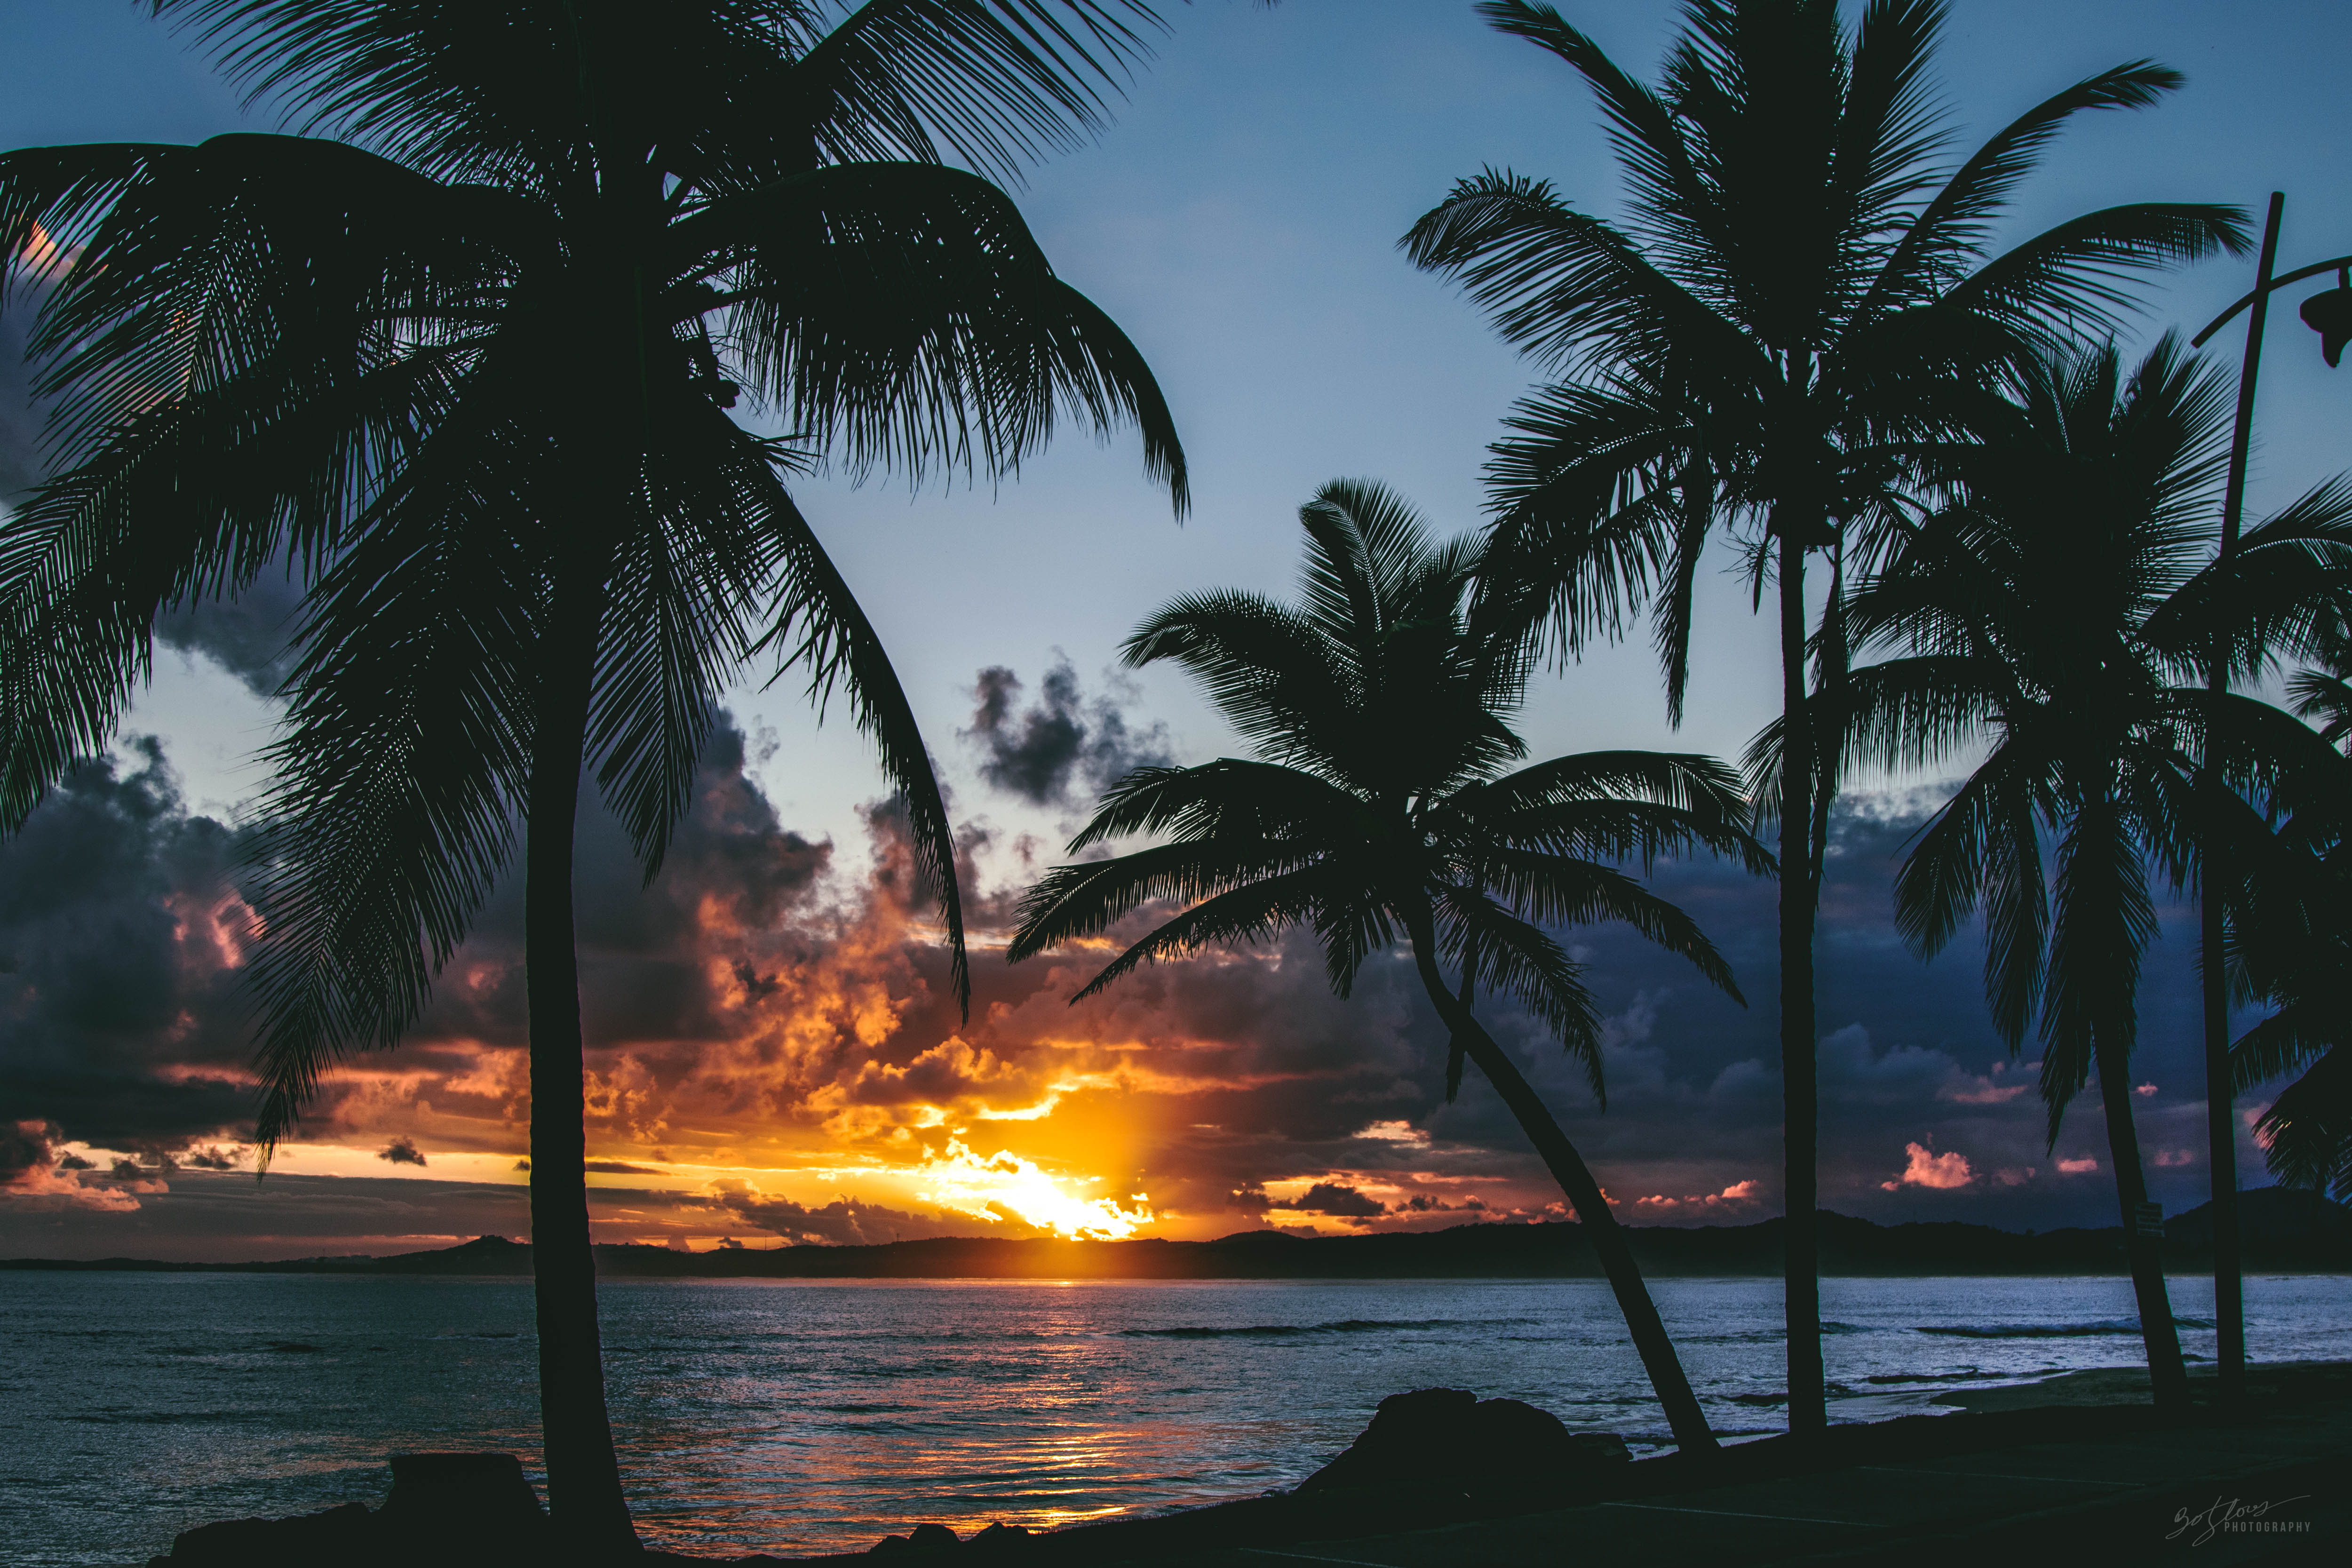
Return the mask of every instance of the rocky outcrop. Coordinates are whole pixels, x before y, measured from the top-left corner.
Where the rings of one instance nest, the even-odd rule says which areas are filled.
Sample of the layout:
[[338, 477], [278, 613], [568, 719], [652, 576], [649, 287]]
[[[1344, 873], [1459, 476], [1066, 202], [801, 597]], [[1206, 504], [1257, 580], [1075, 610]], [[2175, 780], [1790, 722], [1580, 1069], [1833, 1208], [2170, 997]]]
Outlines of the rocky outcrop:
[[459, 1452], [399, 1455], [392, 1457], [393, 1487], [385, 1504], [374, 1511], [355, 1501], [312, 1515], [277, 1520], [249, 1519], [205, 1525], [179, 1534], [170, 1554], [151, 1559], [151, 1568], [249, 1568], [265, 1562], [331, 1564], [337, 1568], [374, 1568], [374, 1564], [430, 1563], [436, 1568], [485, 1568], [538, 1560], [548, 1542], [548, 1518], [514, 1454]]
[[1555, 1415], [1518, 1400], [1479, 1398], [1468, 1391], [1434, 1387], [1390, 1396], [1382, 1401], [1370, 1423], [1351, 1447], [1301, 1484], [1299, 1493], [1446, 1482], [1475, 1490], [1493, 1486], [1560, 1485], [1631, 1461], [1630, 1450], [1615, 1433], [1572, 1433]]
[[918, 1525], [907, 1535], [889, 1535], [868, 1550], [868, 1554], [898, 1557], [929, 1556], [953, 1552], [987, 1558], [1027, 1552], [1036, 1539], [1027, 1527], [994, 1522], [961, 1542], [950, 1528], [934, 1522]]
[[245, 1568], [260, 1562], [325, 1563], [372, 1562], [377, 1551], [374, 1520], [364, 1504], [352, 1502], [308, 1516], [274, 1520], [254, 1518], [207, 1524], [178, 1534], [169, 1554], [150, 1559], [151, 1568]]

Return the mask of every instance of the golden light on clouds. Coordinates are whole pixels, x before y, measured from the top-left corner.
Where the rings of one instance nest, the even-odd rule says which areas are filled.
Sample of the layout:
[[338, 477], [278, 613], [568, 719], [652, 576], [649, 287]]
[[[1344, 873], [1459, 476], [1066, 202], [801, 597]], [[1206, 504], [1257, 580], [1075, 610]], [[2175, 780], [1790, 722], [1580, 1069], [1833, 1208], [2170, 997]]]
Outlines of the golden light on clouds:
[[[1006, 1210], [1032, 1226], [1070, 1237], [1124, 1238], [1154, 1217], [1147, 1194], [1137, 1193], [1126, 1198], [1076, 1196], [1030, 1161], [1003, 1151], [985, 1160], [974, 1154], [959, 1140], [950, 1140], [949, 1156], [934, 1163], [923, 1197], [944, 1207], [969, 1214], [995, 1215]], [[1101, 1178], [1089, 1178], [1082, 1184], [1101, 1185]]]

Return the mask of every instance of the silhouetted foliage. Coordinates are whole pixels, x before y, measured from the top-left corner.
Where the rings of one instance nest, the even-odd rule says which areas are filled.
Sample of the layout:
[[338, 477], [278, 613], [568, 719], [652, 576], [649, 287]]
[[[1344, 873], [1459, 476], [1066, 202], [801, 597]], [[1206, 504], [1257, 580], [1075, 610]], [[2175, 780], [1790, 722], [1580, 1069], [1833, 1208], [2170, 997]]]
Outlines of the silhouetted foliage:
[[1497, 1086], [1592, 1235], [1680, 1445], [1710, 1447], [1713, 1440], [1597, 1183], [1530, 1086], [1471, 1012], [1479, 988], [1509, 994], [1580, 1060], [1597, 1096], [1603, 1093], [1600, 1020], [1579, 967], [1545, 928], [1610, 920], [1625, 921], [1737, 996], [1729, 969], [1693, 921], [1619, 867], [1696, 848], [1732, 856], [1764, 872], [1770, 858], [1739, 825], [1748, 809], [1727, 766], [1706, 757], [1633, 752], [1591, 752], [1516, 768], [1527, 749], [1509, 723], [1529, 676], [1524, 632], [1480, 630], [1468, 616], [1476, 554], [1469, 540], [1434, 542], [1404, 502], [1377, 485], [1340, 480], [1300, 510], [1308, 546], [1297, 605], [1231, 590], [1186, 595], [1160, 609], [1125, 645], [1130, 665], [1171, 659], [1188, 668], [1257, 754], [1186, 768], [1140, 768], [1118, 783], [1070, 847], [1073, 853], [1137, 834], [1160, 839], [1149, 848], [1054, 868], [1024, 897], [1012, 960], [1097, 936], [1147, 905], [1181, 908], [1107, 965], [1073, 1000], [1090, 996], [1139, 964], [1220, 945], [1255, 944], [1296, 925], [1316, 932], [1334, 992], [1348, 995], [1365, 960], [1403, 943], [1452, 1037], [1448, 1098], [1469, 1058]]
[[[1956, 165], [1928, 68], [1946, 13], [1940, 0], [1871, 0], [1849, 30], [1834, 0], [1692, 0], [1655, 87], [1637, 82], [1548, 4], [1488, 0], [1478, 10], [1496, 27], [1560, 57], [1599, 99], [1627, 189], [1622, 224], [1576, 210], [1547, 182], [1493, 168], [1459, 184], [1402, 242], [1417, 264], [1460, 279], [1505, 338], [1563, 380], [1521, 401], [1487, 468], [1495, 521], [1484, 595], [1501, 619], [1544, 618], [1563, 657], [1650, 612], [1672, 718], [1683, 710], [1695, 577], [1709, 539], [1728, 529], [1747, 553], [1759, 598], [1768, 577], [1778, 586], [1786, 736], [1800, 798], [1759, 800], [1781, 820], [1781, 1022], [1790, 1246], [1787, 1317], [1792, 1429], [1826, 1426], [1816, 1278], [1813, 930], [1835, 767], [1803, 728], [1809, 638], [1803, 579], [1811, 552], [1828, 555], [1835, 591], [1851, 549], [1865, 561], [1894, 518], [1916, 445], [1964, 429], [1978, 395], [2016, 352], [2113, 319], [2132, 273], [2246, 245], [2237, 209], [2160, 203], [2116, 206], [2073, 218], [1997, 255], [1989, 247], [1993, 223], [2067, 118], [2085, 110], [2146, 108], [2181, 81], [2177, 72], [2142, 59], [2092, 75], [2027, 110]], [[1845, 646], [1833, 618], [1812, 646], [1815, 684], [1835, 688]]]
[[[1141, 0], [744, 0], [655, 6], [594, 0], [558, 7], [421, 0], [156, 0], [256, 93], [291, 105], [303, 134], [24, 150], [0, 156], [0, 253], [60, 258], [37, 331], [55, 472], [0, 538], [0, 829], [18, 826], [75, 755], [104, 746], [150, 659], [157, 612], [238, 593], [285, 561], [306, 591], [270, 788], [251, 851], [265, 1145], [283, 1135], [323, 1070], [348, 1050], [393, 1045], [526, 836], [534, 1206], [547, 1475], [557, 1523], [587, 1548], [631, 1542], [604, 1416], [582, 1165], [580, 1017], [572, 942], [571, 831], [583, 768], [628, 829], [649, 879], [684, 808], [723, 678], [761, 654], [846, 701], [904, 801], [916, 857], [937, 891], [959, 998], [968, 992], [950, 829], [914, 717], [869, 623], [792, 498], [796, 468], [1007, 472], [1063, 419], [1140, 426], [1148, 465], [1184, 504], [1183, 456], [1151, 375], [1119, 329], [1054, 273], [995, 177], [1094, 132], [1155, 20]], [[747, 398], [793, 435], [762, 439], [727, 412]]]
[[[1897, 923], [1918, 952], [1932, 955], [1980, 905], [1987, 932], [1986, 990], [1996, 1027], [2014, 1054], [2035, 1029], [2053, 1142], [2067, 1105], [2096, 1070], [2125, 1226], [2147, 1196], [2129, 1084], [2142, 960], [2158, 930], [2150, 871], [2185, 887], [2209, 832], [2233, 843], [2263, 835], [2246, 798], [2341, 818], [2352, 798], [2343, 762], [2307, 727], [2260, 700], [2207, 685], [2216, 649], [2235, 674], [2253, 673], [2332, 620], [2352, 574], [2352, 488], [2338, 480], [2309, 491], [2215, 560], [2229, 387], [2166, 338], [2126, 379], [2114, 347], [2039, 355], [2020, 365], [2001, 411], [1980, 419], [1981, 439], [1938, 450], [1929, 468], [1951, 500], [1902, 531], [1893, 562], [1853, 594], [1843, 613], [1856, 645], [1899, 647], [1904, 656], [1848, 671], [1838, 694], [1816, 699], [1822, 735], [1843, 735], [1848, 761], [1895, 768], [1985, 753], [1954, 796], [1921, 830], [1896, 879]], [[2157, 1247], [2135, 1242], [2132, 1265], [2158, 1400], [2186, 1397]], [[2209, 755], [2237, 792], [2219, 821], [2200, 771]], [[1775, 767], [1776, 728], [1759, 742], [1758, 766]]]

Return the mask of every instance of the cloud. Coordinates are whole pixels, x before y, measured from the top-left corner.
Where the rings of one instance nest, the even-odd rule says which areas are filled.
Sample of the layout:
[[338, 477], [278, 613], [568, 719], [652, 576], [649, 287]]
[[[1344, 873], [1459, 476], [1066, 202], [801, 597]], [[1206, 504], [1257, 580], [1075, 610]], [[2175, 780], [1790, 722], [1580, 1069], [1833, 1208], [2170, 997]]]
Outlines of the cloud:
[[47, 1122], [29, 1121], [12, 1123], [0, 1123], [0, 1184], [11, 1183], [25, 1177], [37, 1169], [45, 1169], [56, 1163]]
[[[588, 1173], [642, 1175], [657, 1175], [663, 1173], [654, 1168], [614, 1160], [590, 1160], [583, 1163], [583, 1168]], [[527, 1168], [527, 1163], [518, 1167]]]
[[395, 1164], [407, 1164], [422, 1167], [427, 1165], [427, 1160], [409, 1137], [404, 1136], [394, 1139], [387, 1146], [376, 1152], [376, 1158]]
[[75, 763], [16, 835], [0, 844], [0, 1104], [55, 1124], [75, 1142], [121, 1152], [153, 1155], [202, 1142], [236, 1144], [249, 1132], [252, 1100], [247, 1014], [239, 986], [249, 913], [230, 885], [231, 829], [187, 811], [160, 742], [135, 736], [114, 756]]
[[67, 1209], [100, 1212], [135, 1211], [141, 1205], [137, 1194], [166, 1191], [165, 1184], [131, 1162], [120, 1162], [112, 1174], [119, 1179], [110, 1184], [84, 1178], [95, 1165], [63, 1150], [58, 1129], [45, 1121], [0, 1121], [0, 1217], [12, 1213], [55, 1213]]
[[159, 615], [154, 628], [157, 638], [165, 646], [184, 654], [204, 656], [237, 679], [257, 697], [273, 698], [297, 662], [291, 642], [302, 597], [302, 588], [281, 563], [268, 564], [230, 601], [194, 600]]
[[1292, 1199], [1273, 1201], [1268, 1206], [1355, 1219], [1370, 1219], [1389, 1213], [1387, 1206], [1349, 1185], [1317, 1182], [1303, 1194]]
[[1938, 1190], [1952, 1190], [1966, 1187], [1975, 1180], [1969, 1160], [1956, 1150], [1937, 1154], [1917, 1141], [1905, 1144], [1908, 1162], [1905, 1170], [1894, 1182], [1884, 1184], [1887, 1191], [1901, 1185], [1912, 1185]]
[[[967, 1236], [992, 1228], [967, 1215], [919, 1215], [843, 1196], [815, 1207], [787, 1199], [765, 1198], [749, 1194], [724, 1197], [723, 1208], [745, 1223], [777, 1235], [788, 1244], [878, 1245], [896, 1241], [959, 1235]], [[1031, 1228], [1015, 1221], [1013, 1228], [1022, 1235], [1032, 1234]]]
[[1083, 782], [1096, 795], [1137, 767], [1168, 765], [1171, 760], [1166, 726], [1158, 722], [1140, 730], [1131, 727], [1117, 699], [1130, 689], [1115, 685], [1114, 694], [1085, 700], [1077, 675], [1066, 658], [1056, 658], [1042, 682], [1039, 700], [1024, 711], [1017, 708], [1023, 684], [1013, 670], [1005, 667], [985, 668], [978, 673], [971, 728], [959, 733], [982, 752], [981, 774], [992, 786], [1038, 805], [1069, 805], [1073, 782]]
[[2100, 1167], [2100, 1162], [2094, 1158], [2085, 1157], [2074, 1159], [2062, 1158], [2057, 1163], [2057, 1169], [2063, 1173], [2072, 1175], [2096, 1172]]
[[[972, 1009], [958, 1013], [933, 910], [915, 875], [902, 812], [885, 800], [865, 810], [865, 842], [840, 846], [793, 831], [746, 770], [745, 738], [730, 721], [713, 732], [663, 876], [645, 887], [620, 826], [587, 795], [576, 862], [590, 1156], [601, 1173], [650, 1184], [593, 1189], [599, 1237], [710, 1247], [725, 1237], [807, 1244], [941, 1235], [1223, 1234], [1242, 1225], [1325, 1216], [1359, 1230], [1518, 1222], [1561, 1213], [1561, 1197], [1508, 1111], [1474, 1070], [1455, 1104], [1444, 1098], [1444, 1034], [1402, 956], [1370, 957], [1349, 1000], [1332, 996], [1312, 933], [1141, 970], [1075, 1008], [1067, 998], [1167, 909], [1143, 909], [1096, 943], [1009, 967], [999, 946], [1019, 885], [992, 881], [1000, 847], [969, 830], [958, 848], [974, 936]], [[80, 770], [0, 853], [0, 1102], [101, 1163], [137, 1155], [122, 1179], [46, 1163], [40, 1181], [176, 1215], [226, 1175], [205, 1162], [250, 1136], [249, 1030], [240, 994], [242, 910], [226, 882], [230, 830], [185, 813], [158, 746]], [[1968, 1182], [1940, 1189], [1939, 1213], [2018, 1226], [2105, 1222], [2098, 1184], [2039, 1182], [2048, 1136], [2030, 1064], [2012, 1061], [1984, 1019], [1978, 945], [1926, 966], [1905, 950], [1889, 920], [1892, 858], [1925, 808], [1864, 802], [1843, 805], [1822, 921], [1822, 1190], [1829, 1207], [1893, 1219], [1919, 1183], [1888, 1182], [1886, 1129], [1906, 1127], [1942, 1173], [1965, 1148]], [[1717, 938], [1757, 1005], [1744, 1010], [1625, 931], [1603, 927], [1567, 932], [1599, 1001], [1611, 1097], [1604, 1113], [1570, 1059], [1532, 1018], [1494, 997], [1480, 1011], [1612, 1193], [1644, 1223], [1706, 1224], [1771, 1213], [1778, 1201], [1780, 1118], [1772, 887], [1711, 861], [1662, 862], [1654, 881]], [[327, 1079], [301, 1132], [358, 1171], [397, 1139], [432, 1152], [432, 1178], [402, 1171], [406, 1203], [351, 1222], [265, 1221], [273, 1247], [331, 1251], [395, 1226], [418, 1238], [520, 1228], [445, 1173], [511, 1174], [530, 1119], [520, 888], [511, 875], [498, 887], [400, 1049], [355, 1057]], [[2150, 1149], [2189, 1147], [2198, 1107], [2142, 1100]], [[83, 1256], [124, 1248], [91, 1200], [56, 1198], [84, 1230]], [[2152, 990], [2140, 1047], [2163, 1082], [2168, 1019]], [[2073, 1110], [2069, 1141], [2097, 1137], [2095, 1097]], [[2150, 1165], [2154, 1183], [2194, 1187], [2196, 1171]], [[289, 1147], [265, 1188], [310, 1166]], [[998, 729], [1019, 732], [1025, 708], [1007, 694]], [[204, 1214], [259, 1215], [204, 1194]]]

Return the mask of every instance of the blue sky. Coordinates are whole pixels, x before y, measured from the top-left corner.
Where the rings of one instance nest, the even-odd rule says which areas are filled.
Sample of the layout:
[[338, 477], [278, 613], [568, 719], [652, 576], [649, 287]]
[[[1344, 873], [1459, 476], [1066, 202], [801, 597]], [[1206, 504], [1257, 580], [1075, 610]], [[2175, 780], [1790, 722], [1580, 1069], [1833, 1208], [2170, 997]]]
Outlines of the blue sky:
[[[1619, 190], [1591, 100], [1563, 64], [1487, 29], [1454, 0], [1202, 0], [1168, 8], [1172, 29], [1100, 143], [1035, 169], [1017, 198], [1058, 270], [1110, 311], [1142, 348], [1170, 396], [1191, 460], [1197, 502], [1181, 528], [1142, 477], [1136, 441], [1070, 437], [1004, 484], [927, 490], [820, 478], [801, 487], [803, 504], [886, 637], [964, 817], [996, 831], [981, 868], [999, 887], [1021, 875], [1016, 842], [1065, 837], [1082, 802], [1038, 804], [989, 784], [971, 729], [980, 670], [1009, 666], [1034, 700], [1051, 663], [1066, 658], [1084, 690], [1181, 761], [1206, 760], [1234, 742], [1174, 675], [1150, 671], [1122, 689], [1104, 678], [1120, 637], [1162, 598], [1204, 585], [1286, 591], [1297, 562], [1296, 506], [1331, 477], [1377, 477], [1418, 501], [1442, 529], [1477, 523], [1482, 449], [1531, 374], [1448, 287], [1408, 266], [1394, 241], [1456, 179], [1492, 163], [1549, 178], [1580, 206], [1612, 212]], [[2260, 205], [2274, 187], [2289, 194], [2283, 266], [2352, 250], [2351, 157], [2341, 85], [2352, 7], [2281, 0], [2252, 5], [2172, 0], [1956, 0], [1938, 65], [1956, 130], [1967, 143], [2071, 80], [2145, 56], [2186, 70], [2189, 86], [2156, 110], [2080, 120], [2024, 188], [2008, 238], [2093, 206], [2159, 198]], [[0, 3], [13, 81], [0, 106], [0, 145], [201, 136], [268, 124], [136, 6]], [[1776, 704], [1776, 653], [1739, 581], [1716, 574], [1705, 582], [1688, 723], [1670, 733], [1646, 645], [1603, 651], [1538, 686], [1526, 725], [1538, 753], [1623, 744], [1737, 752]], [[1769, 1047], [1770, 935], [1764, 900], [1723, 893], [1714, 934], [1737, 959], [1758, 1010], [1738, 1016], [1596, 938], [1600, 978], [1626, 1050], [1655, 1057], [1663, 1080], [1706, 1088]], [[1972, 954], [1956, 950], [1923, 977], [1878, 918], [1861, 907], [1824, 973], [1822, 1031], [1863, 1030], [1870, 1074], [1905, 1047], [1943, 1050], [1968, 1074], [1988, 1073], [1998, 1048], [1981, 1020]], [[845, 725], [819, 730], [791, 693], [745, 685], [733, 706], [752, 741], [742, 768], [784, 826], [858, 862], [879, 778]], [[270, 709], [203, 657], [165, 654], [131, 728], [161, 735], [194, 811], [228, 819], [257, 781], [243, 760], [266, 733]], [[2251, 492], [2255, 515], [2345, 465], [2352, 373], [2330, 374], [2289, 309], [2273, 326]], [[2173, 929], [2151, 957], [2147, 1070], [2159, 1082], [2190, 1084], [2186, 941]], [[2199, 325], [2248, 285], [2249, 265], [2220, 261], [2151, 287], [2137, 339]], [[1675, 7], [1650, 0], [1563, 5], [1628, 68], [1646, 76], [1675, 26]], [[1976, 1214], [2099, 1218], [2111, 1196], [1986, 1193]], [[1663, 1089], [1648, 1123], [1634, 1092], [1612, 1143], [1689, 1112]], [[2157, 1176], [2174, 1208], [2198, 1199], [2186, 1167]], [[2011, 1129], [1980, 1163], [2027, 1161]], [[1861, 882], [1883, 887], [1884, 844]]]

